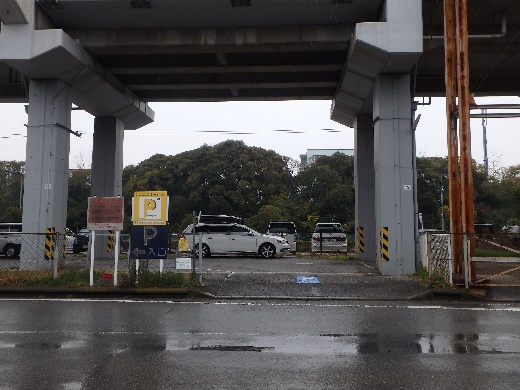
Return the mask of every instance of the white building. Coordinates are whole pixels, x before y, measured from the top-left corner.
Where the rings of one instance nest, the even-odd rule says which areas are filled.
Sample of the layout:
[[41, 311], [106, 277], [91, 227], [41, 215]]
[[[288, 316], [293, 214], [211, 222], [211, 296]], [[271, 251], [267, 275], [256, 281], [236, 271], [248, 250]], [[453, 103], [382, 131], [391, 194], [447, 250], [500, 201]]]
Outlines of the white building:
[[307, 149], [306, 154], [300, 154], [301, 164], [302, 167], [309, 165], [315, 162], [317, 158], [324, 156], [331, 156], [335, 153], [342, 153], [348, 156], [354, 156], [354, 149]]

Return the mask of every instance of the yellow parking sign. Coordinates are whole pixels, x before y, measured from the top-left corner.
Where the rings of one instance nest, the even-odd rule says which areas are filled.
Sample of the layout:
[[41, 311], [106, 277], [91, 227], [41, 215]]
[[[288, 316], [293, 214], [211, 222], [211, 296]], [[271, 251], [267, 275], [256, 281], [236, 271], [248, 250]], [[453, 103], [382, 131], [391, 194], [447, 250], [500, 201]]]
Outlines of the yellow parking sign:
[[166, 225], [168, 218], [168, 213], [169, 199], [167, 195], [167, 191], [140, 191], [134, 192], [134, 196], [132, 200], [132, 219], [133, 225]]

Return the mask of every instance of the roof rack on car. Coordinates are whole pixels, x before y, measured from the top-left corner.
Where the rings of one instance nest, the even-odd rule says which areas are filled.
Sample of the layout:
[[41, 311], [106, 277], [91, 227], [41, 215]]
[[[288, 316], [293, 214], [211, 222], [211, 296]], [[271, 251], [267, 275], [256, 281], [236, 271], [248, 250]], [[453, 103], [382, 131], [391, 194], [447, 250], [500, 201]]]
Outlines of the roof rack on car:
[[242, 223], [242, 219], [240, 217], [224, 215], [219, 215], [203, 214], [199, 214], [197, 222], [200, 223], [237, 223], [241, 224]]

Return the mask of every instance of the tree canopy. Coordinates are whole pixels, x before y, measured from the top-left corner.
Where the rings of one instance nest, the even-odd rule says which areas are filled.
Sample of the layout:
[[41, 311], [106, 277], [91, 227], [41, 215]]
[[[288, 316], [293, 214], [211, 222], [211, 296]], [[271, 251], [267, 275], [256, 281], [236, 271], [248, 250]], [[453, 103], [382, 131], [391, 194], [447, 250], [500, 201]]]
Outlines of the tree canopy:
[[[337, 152], [331, 157], [323, 156], [309, 166], [301, 167], [294, 161], [271, 150], [248, 146], [240, 141], [226, 141], [213, 146], [205, 145], [197, 149], [171, 156], [157, 154], [139, 164], [125, 167], [123, 173], [123, 195], [125, 199], [125, 228], [130, 227], [131, 199], [135, 191], [163, 190], [168, 192], [170, 198], [169, 217], [171, 231], [181, 231], [191, 222], [193, 211], [205, 214], [227, 214], [241, 217], [246, 224], [264, 233], [270, 221], [294, 221], [299, 232], [304, 234], [312, 232], [316, 222], [340, 222], [352, 234], [354, 229], [354, 158]], [[474, 164], [475, 223], [492, 223], [496, 228], [520, 223], [520, 165], [504, 168], [488, 174], [482, 165]], [[417, 161], [417, 188], [418, 208], [423, 217], [424, 227], [440, 229], [442, 225], [441, 216], [444, 215], [444, 227], [449, 230], [449, 190], [446, 158], [434, 157], [419, 157]], [[2, 190], [0, 201], [0, 221], [21, 222], [21, 194], [23, 190], [23, 161], [0, 162], [0, 183]], [[90, 169], [74, 170], [69, 180], [69, 189], [67, 226], [76, 230], [86, 225], [87, 199], [90, 194]]]

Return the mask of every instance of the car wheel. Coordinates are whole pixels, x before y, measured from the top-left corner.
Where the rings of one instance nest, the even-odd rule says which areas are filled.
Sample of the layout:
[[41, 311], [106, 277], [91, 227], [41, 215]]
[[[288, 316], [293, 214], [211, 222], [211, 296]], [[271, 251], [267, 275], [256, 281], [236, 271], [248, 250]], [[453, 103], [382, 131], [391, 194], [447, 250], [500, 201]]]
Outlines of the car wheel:
[[5, 256], [8, 258], [16, 258], [18, 255], [18, 250], [16, 246], [11, 244], [9, 245], [7, 245], [4, 249]]
[[273, 244], [267, 243], [265, 243], [261, 245], [259, 249], [259, 253], [262, 258], [272, 258], [274, 257], [276, 253], [276, 249]]
[[[202, 247], [202, 256], [205, 257], [210, 257], [211, 255], [210, 249], [208, 245], [207, 244], [203, 244]], [[199, 255], [199, 246], [197, 243], [195, 247], [195, 251], [197, 258]]]

